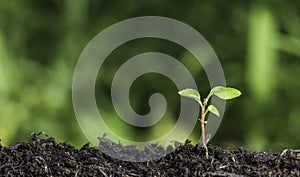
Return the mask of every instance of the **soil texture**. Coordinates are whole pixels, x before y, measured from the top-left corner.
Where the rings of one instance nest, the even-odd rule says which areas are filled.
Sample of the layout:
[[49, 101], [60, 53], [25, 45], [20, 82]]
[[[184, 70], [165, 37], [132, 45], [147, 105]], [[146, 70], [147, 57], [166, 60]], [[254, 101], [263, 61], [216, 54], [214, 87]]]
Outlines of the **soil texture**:
[[239, 148], [232, 150], [228, 150], [213, 146], [208, 146], [209, 154], [209, 159], [204, 159], [204, 149], [199, 145], [194, 146], [188, 141], [183, 144], [177, 144], [174, 152], [170, 147], [164, 150], [166, 154], [165, 156], [156, 160], [141, 162], [136, 162], [124, 161], [113, 158], [103, 153], [105, 149], [111, 149], [117, 153], [129, 155], [137, 154], [146, 159], [150, 153], [161, 152], [162, 147], [155, 145], [151, 145], [151, 150], [138, 151], [136, 147], [132, 146], [123, 146], [104, 138], [100, 138], [100, 145], [96, 147], [90, 147], [88, 143], [80, 149], [76, 149], [72, 145], [65, 143], [57, 143], [53, 137], [47, 137], [39, 139], [37, 135], [33, 134], [28, 142], [21, 142], [11, 146], [5, 147], [0, 145], [0, 176], [101, 176], [105, 177], [138, 176], [203, 176], [207, 177], [214, 176], [232, 176], [236, 177], [249, 176], [300, 176], [300, 150], [285, 149], [280, 152], [252, 152]]

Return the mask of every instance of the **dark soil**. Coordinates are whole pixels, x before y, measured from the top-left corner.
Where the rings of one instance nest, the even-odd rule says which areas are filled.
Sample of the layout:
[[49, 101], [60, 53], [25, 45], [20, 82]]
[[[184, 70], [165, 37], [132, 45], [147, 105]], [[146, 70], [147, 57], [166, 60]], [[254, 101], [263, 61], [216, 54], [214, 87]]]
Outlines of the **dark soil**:
[[[204, 149], [200, 145], [192, 146], [188, 140], [184, 145], [178, 145], [175, 150], [164, 157], [154, 161], [138, 162], [120, 161], [104, 154], [102, 150], [108, 147], [112, 147], [118, 153], [123, 152], [136, 154], [137, 149], [132, 146], [124, 147], [120, 144], [116, 144], [104, 138], [100, 138], [100, 147], [89, 147], [88, 143], [79, 150], [66, 143], [58, 143], [50, 136], [39, 140], [35, 135], [27, 142], [21, 142], [9, 147], [4, 147], [0, 145], [0, 175], [3, 176], [103, 176], [107, 177], [114, 176], [208, 176], [300, 176], [300, 150], [284, 150], [280, 152], [251, 152], [239, 148], [235, 150], [226, 150], [219, 147], [212, 146], [208, 146], [209, 152], [209, 159], [204, 158]], [[146, 158], [149, 152], [143, 151], [138, 154]], [[153, 145], [152, 148], [161, 149], [161, 146]]]

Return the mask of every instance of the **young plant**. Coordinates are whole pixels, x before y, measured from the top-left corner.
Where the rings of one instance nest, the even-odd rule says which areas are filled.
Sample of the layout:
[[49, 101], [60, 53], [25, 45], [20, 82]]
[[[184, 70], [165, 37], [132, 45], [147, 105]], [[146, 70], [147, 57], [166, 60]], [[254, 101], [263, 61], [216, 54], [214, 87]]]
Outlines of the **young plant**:
[[219, 118], [219, 112], [217, 108], [213, 105], [208, 105], [208, 102], [210, 98], [214, 95], [224, 100], [227, 100], [235, 98], [240, 96], [241, 92], [238, 90], [234, 88], [219, 86], [215, 86], [210, 92], [207, 97], [202, 100], [201, 102], [201, 98], [199, 92], [196, 90], [188, 88], [180, 91], [178, 93], [179, 95], [193, 99], [198, 102], [201, 108], [201, 116], [199, 120], [201, 124], [202, 134], [202, 143], [205, 150], [205, 157], [208, 158], [208, 150], [206, 145], [205, 130], [204, 125], [206, 124], [205, 117], [208, 112], [210, 112], [218, 116]]

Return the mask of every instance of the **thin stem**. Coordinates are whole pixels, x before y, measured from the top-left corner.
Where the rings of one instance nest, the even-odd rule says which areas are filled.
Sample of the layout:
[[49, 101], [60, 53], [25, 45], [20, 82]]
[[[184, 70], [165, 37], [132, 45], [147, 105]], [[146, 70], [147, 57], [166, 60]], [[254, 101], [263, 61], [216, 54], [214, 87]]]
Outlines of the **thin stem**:
[[207, 112], [206, 111], [205, 105], [204, 103], [201, 107], [202, 110], [201, 115], [200, 124], [201, 122], [202, 136], [202, 143], [205, 150], [205, 158], [208, 159], [208, 150], [206, 144], [205, 128], [204, 123], [205, 125], [205, 116]]

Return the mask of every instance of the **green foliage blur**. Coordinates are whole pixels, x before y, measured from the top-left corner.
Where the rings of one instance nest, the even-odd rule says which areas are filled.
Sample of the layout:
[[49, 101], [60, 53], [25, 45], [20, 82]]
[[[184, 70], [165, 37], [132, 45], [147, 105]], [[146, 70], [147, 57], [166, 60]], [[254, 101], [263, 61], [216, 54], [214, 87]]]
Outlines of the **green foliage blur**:
[[[43, 131], [61, 141], [66, 141], [79, 147], [88, 142], [77, 124], [72, 105], [72, 79], [75, 66], [81, 52], [87, 44], [98, 32], [115, 23], [129, 18], [148, 15], [174, 18], [191, 26], [203, 35], [215, 50], [222, 64], [228, 86], [238, 88], [244, 94], [239, 99], [227, 103], [224, 119], [211, 143], [222, 147], [242, 146], [252, 150], [276, 150], [284, 148], [299, 148], [300, 142], [300, 10], [300, 1], [209, 1], [154, 0], [148, 1], [45, 0], [12, 0], [0, 2], [0, 137], [2, 146], [25, 140], [30, 133]], [[97, 104], [114, 130], [118, 131], [121, 135], [128, 134], [135, 140], [143, 140], [158, 137], [172, 128], [180, 111], [180, 97], [177, 93], [178, 89], [168, 78], [157, 74], [148, 74], [139, 78], [131, 87], [130, 100], [135, 111], [144, 115], [149, 111], [148, 99], [151, 94], [158, 91], [164, 94], [168, 102], [168, 109], [161, 123], [156, 126], [142, 130], [130, 127], [119, 121], [111, 102], [110, 87], [114, 74], [124, 61], [140, 53], [151, 51], [166, 53], [180, 60], [191, 72], [198, 84], [199, 92], [205, 94], [209, 92], [209, 85], [205, 73], [190, 53], [174, 43], [157, 39], [143, 39], [130, 42], [113, 51], [102, 67], [97, 80], [96, 87]], [[200, 136], [200, 127], [198, 123], [190, 138], [196, 141]]]

